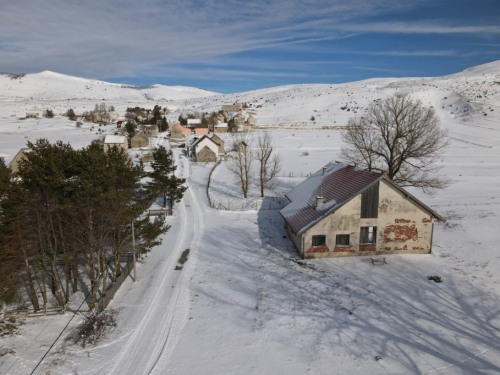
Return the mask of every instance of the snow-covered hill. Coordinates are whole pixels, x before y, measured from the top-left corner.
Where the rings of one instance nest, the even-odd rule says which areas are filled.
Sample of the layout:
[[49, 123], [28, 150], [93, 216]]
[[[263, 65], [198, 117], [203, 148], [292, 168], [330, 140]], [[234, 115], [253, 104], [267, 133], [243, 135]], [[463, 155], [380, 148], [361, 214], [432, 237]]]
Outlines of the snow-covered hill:
[[201, 89], [188, 87], [156, 85], [145, 87], [139, 87], [116, 84], [70, 76], [49, 71], [45, 71], [40, 73], [20, 75], [6, 74], [0, 74], [0, 99], [59, 100], [63, 99], [82, 100], [135, 101], [152, 101], [179, 100], [209, 96], [216, 93]]
[[[287, 128], [320, 128], [326, 126], [343, 126], [352, 116], [360, 116], [375, 101], [397, 92], [408, 92], [422, 100], [423, 104], [436, 107], [441, 117], [461, 118], [473, 114], [483, 115], [491, 115], [500, 102], [500, 60], [491, 63], [471, 68], [459, 73], [443, 77], [415, 78], [394, 78], [372, 79], [342, 84], [314, 84], [292, 85], [225, 95], [216, 95], [204, 98], [187, 100], [179, 105], [178, 112], [218, 110], [222, 104], [237, 102], [245, 102], [253, 105], [257, 124], [261, 126]], [[175, 112], [171, 115], [173, 120], [179, 113]]]

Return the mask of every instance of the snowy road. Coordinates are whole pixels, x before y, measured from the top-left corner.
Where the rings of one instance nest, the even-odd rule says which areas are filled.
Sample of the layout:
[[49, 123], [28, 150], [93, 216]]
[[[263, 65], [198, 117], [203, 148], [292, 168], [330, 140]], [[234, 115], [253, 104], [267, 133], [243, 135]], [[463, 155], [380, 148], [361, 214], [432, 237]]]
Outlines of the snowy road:
[[[145, 304], [141, 305], [135, 314], [142, 317], [130, 336], [112, 361], [113, 366], [109, 372], [111, 374], [151, 374], [156, 373], [164, 367], [184, 325], [189, 308], [188, 285], [193, 267], [190, 259], [179, 272], [174, 270], [181, 253], [186, 249], [190, 249], [189, 259], [195, 254], [198, 248], [199, 239], [203, 229], [198, 203], [192, 189], [188, 188], [182, 201], [177, 206], [177, 213], [181, 219], [180, 234], [168, 257], [163, 263], [160, 270], [155, 271], [163, 275], [160, 282], [149, 286], [155, 290]], [[189, 165], [185, 157], [179, 153], [174, 153], [178, 166], [177, 177], [186, 178], [189, 183]]]

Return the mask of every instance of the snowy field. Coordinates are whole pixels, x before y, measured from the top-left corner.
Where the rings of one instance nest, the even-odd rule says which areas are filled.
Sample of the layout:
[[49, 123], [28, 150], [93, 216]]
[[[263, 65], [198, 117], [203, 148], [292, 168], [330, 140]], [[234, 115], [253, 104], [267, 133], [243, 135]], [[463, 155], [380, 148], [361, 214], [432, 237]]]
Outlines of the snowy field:
[[[213, 164], [192, 164], [176, 150], [180, 176], [187, 177], [190, 188], [170, 221], [172, 226], [161, 245], [153, 250], [138, 268], [139, 281], [127, 280], [109, 307], [119, 310], [117, 329], [96, 347], [80, 348], [60, 339], [36, 372], [42, 374], [346, 374], [496, 374], [500, 373], [500, 255], [498, 246], [500, 219], [500, 63], [496, 62], [448, 77], [365, 81], [342, 85], [299, 85], [231, 95], [172, 101], [172, 119], [189, 110], [214, 110], [221, 105], [238, 100], [263, 104], [256, 110], [257, 124], [270, 129], [284, 168], [275, 191], [266, 192], [270, 196], [278, 195], [299, 183], [305, 176], [338, 157], [341, 145], [341, 130], [320, 130], [325, 126], [342, 126], [352, 116], [360, 115], [371, 101], [399, 91], [410, 92], [436, 108], [443, 126], [449, 130], [450, 144], [444, 153], [442, 174], [453, 180], [451, 186], [430, 196], [410, 191], [448, 220], [435, 225], [433, 255], [388, 255], [388, 265], [373, 266], [366, 257], [301, 261], [287, 237], [277, 210], [226, 211], [209, 208], [205, 186]], [[86, 124], [79, 130], [66, 118], [18, 120], [17, 106], [7, 99], [0, 101], [0, 153], [8, 162], [25, 142], [40, 137], [70, 142], [76, 147], [84, 146], [97, 136]], [[67, 315], [57, 321], [54, 317], [27, 320], [16, 337], [0, 338], [0, 346], [16, 351], [0, 358], [0, 374], [29, 374], [71, 316]], [[213, 174], [213, 193], [226, 199], [241, 197], [222, 163]], [[181, 271], [174, 271], [181, 252], [190, 248], [188, 260]], [[75, 99], [70, 105], [75, 109], [94, 105], [92, 100]], [[426, 277], [439, 274], [445, 282], [436, 284]], [[30, 98], [23, 98], [23, 105], [29, 109]], [[68, 332], [80, 321], [76, 317]], [[115, 106], [128, 106], [116, 100]], [[251, 196], [259, 195], [254, 187]], [[152, 107], [156, 102], [143, 102]]]

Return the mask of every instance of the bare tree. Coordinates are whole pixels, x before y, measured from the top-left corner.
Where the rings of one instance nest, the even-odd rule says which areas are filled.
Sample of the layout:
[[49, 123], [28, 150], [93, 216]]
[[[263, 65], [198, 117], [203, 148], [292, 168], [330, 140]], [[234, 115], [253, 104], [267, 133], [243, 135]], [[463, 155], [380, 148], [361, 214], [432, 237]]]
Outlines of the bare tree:
[[235, 151], [230, 156], [227, 163], [227, 167], [228, 169], [234, 177], [237, 184], [241, 189], [245, 199], [247, 197], [252, 175], [253, 157], [250, 147], [251, 143], [251, 138], [248, 134], [242, 133], [236, 133], [233, 137], [231, 149]]
[[272, 189], [276, 186], [272, 185], [272, 180], [277, 176], [281, 169], [281, 160], [278, 154], [275, 153], [274, 146], [271, 135], [267, 132], [259, 134], [257, 148], [254, 153], [254, 157], [258, 162], [260, 166], [259, 171], [259, 184], [261, 193], [261, 197], [264, 197], [264, 189]]
[[374, 103], [369, 109], [365, 117], [350, 120], [347, 132], [343, 134], [343, 140], [346, 144], [342, 149], [341, 154], [344, 161], [351, 163], [358, 163], [369, 170], [378, 171], [387, 171], [388, 177], [401, 186], [413, 186], [421, 189], [427, 193], [446, 187], [449, 183], [447, 179], [436, 175], [440, 167], [436, 164], [440, 159], [443, 148], [448, 144], [446, 138], [447, 132], [439, 128], [439, 119], [434, 109], [424, 107], [420, 101], [412, 99], [408, 94], [397, 94], [382, 101]]

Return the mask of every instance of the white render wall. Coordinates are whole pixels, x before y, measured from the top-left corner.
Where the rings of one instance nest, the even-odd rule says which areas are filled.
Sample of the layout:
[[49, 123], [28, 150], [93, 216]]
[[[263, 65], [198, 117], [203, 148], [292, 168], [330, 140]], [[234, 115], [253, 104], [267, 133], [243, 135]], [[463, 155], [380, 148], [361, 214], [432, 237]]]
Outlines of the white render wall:
[[216, 155], [218, 155], [218, 147], [219, 147], [215, 142], [208, 138], [204, 138], [204, 139], [197, 143], [195, 147], [195, 150], [196, 154], [206, 146], [211, 149], [214, 153]]
[[[361, 195], [358, 195], [339, 209], [302, 234], [304, 245], [304, 258], [339, 257], [349, 256], [391, 254], [396, 253], [421, 254], [430, 253], [432, 243], [433, 217], [425, 210], [412, 200], [404, 196], [401, 192], [385, 181], [381, 179], [379, 191], [379, 207], [378, 218], [360, 219], [361, 203]], [[377, 227], [376, 245], [359, 245], [360, 227], [373, 226]], [[350, 234], [350, 246], [335, 246], [336, 236], [342, 234]], [[313, 235], [326, 235], [326, 247], [312, 247], [312, 239]], [[293, 241], [296, 246], [298, 241]]]

